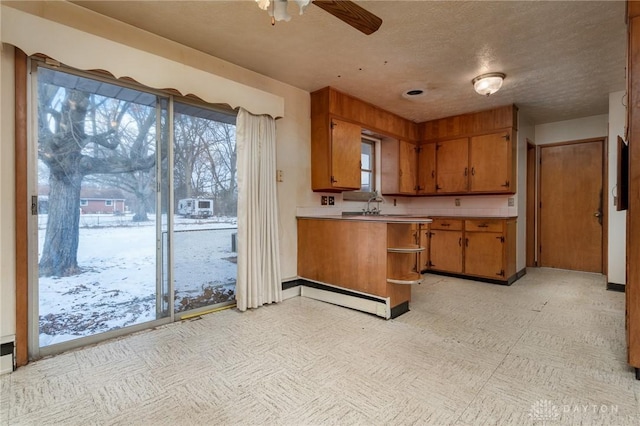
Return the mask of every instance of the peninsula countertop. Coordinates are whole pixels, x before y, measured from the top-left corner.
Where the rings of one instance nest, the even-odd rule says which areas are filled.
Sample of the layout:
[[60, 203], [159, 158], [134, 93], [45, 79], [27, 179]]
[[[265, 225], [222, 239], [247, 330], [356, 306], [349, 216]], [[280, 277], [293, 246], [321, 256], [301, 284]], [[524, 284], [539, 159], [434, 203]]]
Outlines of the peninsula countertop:
[[296, 217], [299, 219], [328, 220], [361, 221], [370, 222], [397, 223], [411, 223], [424, 224], [431, 223], [432, 219], [423, 215], [413, 215], [397, 214], [399, 215], [392, 214], [388, 215], [383, 214], [379, 215], [300, 215]]

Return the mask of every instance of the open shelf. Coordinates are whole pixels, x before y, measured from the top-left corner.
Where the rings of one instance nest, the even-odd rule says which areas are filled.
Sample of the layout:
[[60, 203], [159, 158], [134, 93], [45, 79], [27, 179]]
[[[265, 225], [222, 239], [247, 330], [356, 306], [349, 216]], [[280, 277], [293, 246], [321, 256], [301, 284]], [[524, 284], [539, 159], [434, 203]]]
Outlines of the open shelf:
[[386, 250], [390, 253], [418, 253], [423, 251], [426, 249], [423, 247], [416, 246], [412, 247], [390, 247]]
[[393, 284], [410, 285], [414, 285], [421, 284], [423, 280], [418, 274], [418, 278], [412, 277], [402, 277], [401, 279], [387, 278], [387, 282]]

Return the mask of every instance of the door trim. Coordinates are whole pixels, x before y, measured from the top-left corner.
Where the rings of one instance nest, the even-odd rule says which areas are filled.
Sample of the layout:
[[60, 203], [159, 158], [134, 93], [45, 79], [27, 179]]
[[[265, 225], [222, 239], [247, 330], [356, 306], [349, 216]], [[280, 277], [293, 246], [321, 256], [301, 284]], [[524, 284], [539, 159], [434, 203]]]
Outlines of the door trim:
[[526, 170], [527, 170], [526, 183], [526, 267], [537, 267], [537, 252], [536, 248], [537, 240], [536, 236], [537, 218], [537, 204], [536, 179], [538, 172], [537, 163], [538, 165], [538, 147], [527, 138], [527, 157]]
[[608, 205], [609, 199], [608, 186], [608, 168], [607, 153], [608, 151], [607, 136], [592, 138], [538, 145], [537, 165], [538, 169], [536, 184], [537, 188], [536, 193], [536, 198], [537, 202], [536, 207], [536, 237], [537, 241], [535, 246], [537, 263], [540, 264], [541, 233], [540, 220], [541, 213], [540, 209], [541, 189], [541, 184], [540, 161], [542, 157], [541, 150], [548, 147], [556, 147], [561, 146], [595, 142], [601, 143], [602, 166], [602, 245], [602, 256], [601, 273], [606, 276], [608, 272]]
[[27, 129], [27, 71], [28, 59], [26, 53], [14, 47], [15, 110], [15, 209], [15, 244], [16, 256], [15, 287], [16, 317], [15, 332], [16, 366], [19, 367], [28, 364], [28, 328], [29, 320], [28, 297], [29, 266], [28, 225], [29, 216], [28, 207], [28, 152]]

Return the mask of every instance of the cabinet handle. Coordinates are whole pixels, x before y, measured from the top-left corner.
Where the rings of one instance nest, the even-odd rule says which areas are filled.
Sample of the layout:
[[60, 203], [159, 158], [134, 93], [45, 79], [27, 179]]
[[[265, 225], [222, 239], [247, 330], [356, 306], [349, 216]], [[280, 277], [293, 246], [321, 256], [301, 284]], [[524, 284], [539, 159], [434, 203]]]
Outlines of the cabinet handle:
[[468, 176], [468, 167], [465, 167], [464, 172], [464, 176]]
[[468, 238], [465, 238], [465, 247], [468, 247]]
[[451, 225], [448, 223], [442, 223], [441, 226], [445, 227], [449, 227]]
[[503, 187], [508, 187], [510, 186], [510, 182], [508, 181], [506, 181], [505, 184], [500, 185]]
[[462, 237], [460, 237], [459, 240], [459, 246], [461, 247], [462, 246], [461, 241], [462, 243]]
[[478, 228], [486, 228], [489, 226], [486, 224], [482, 224], [478, 225]]
[[475, 174], [475, 169], [473, 166], [471, 170], [471, 175], [474, 176]]
[[435, 178], [435, 170], [432, 170], [431, 175], [432, 178]]

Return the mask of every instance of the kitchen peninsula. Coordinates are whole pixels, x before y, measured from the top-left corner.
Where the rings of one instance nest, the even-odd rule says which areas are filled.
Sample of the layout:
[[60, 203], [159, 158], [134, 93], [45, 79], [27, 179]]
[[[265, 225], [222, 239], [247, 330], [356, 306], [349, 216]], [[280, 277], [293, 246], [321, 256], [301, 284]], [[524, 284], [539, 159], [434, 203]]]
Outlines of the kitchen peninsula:
[[386, 318], [394, 318], [408, 311], [412, 285], [421, 283], [417, 256], [426, 248], [419, 246], [419, 227], [431, 222], [430, 218], [409, 216], [360, 215], [356, 216], [298, 216], [298, 277], [307, 281], [302, 290], [302, 295], [374, 314]]

